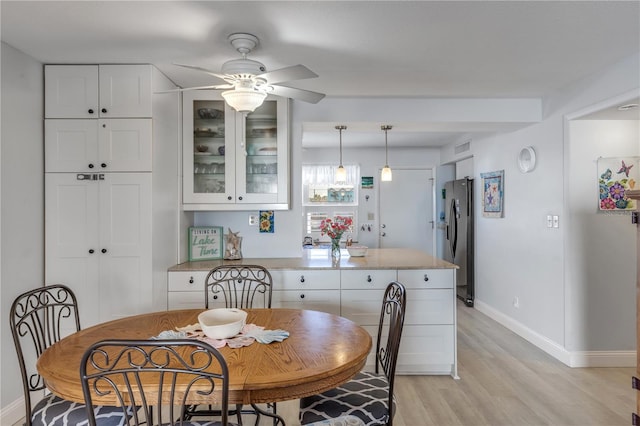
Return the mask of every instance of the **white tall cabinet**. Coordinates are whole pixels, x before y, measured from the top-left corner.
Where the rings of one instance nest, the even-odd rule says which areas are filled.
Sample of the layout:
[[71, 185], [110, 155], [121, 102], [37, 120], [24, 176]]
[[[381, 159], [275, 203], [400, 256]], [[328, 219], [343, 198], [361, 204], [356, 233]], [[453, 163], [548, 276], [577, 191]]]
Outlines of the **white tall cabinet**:
[[[178, 218], [155, 213], [177, 208], [179, 199], [176, 155], [179, 149], [179, 97], [168, 97], [154, 100], [153, 78], [167, 88], [174, 86], [150, 65], [45, 65], [45, 278], [47, 284], [62, 283], [71, 287], [78, 297], [82, 327], [126, 316], [166, 308], [166, 300], [154, 298], [156, 292], [166, 290], [166, 282], [155, 282], [155, 268], [163, 270], [177, 259], [177, 241], [170, 248], [163, 244], [154, 245], [154, 232], [161, 230], [166, 234], [178, 235]], [[162, 114], [164, 129], [174, 133], [172, 138], [163, 132], [154, 132], [152, 105]], [[157, 197], [156, 183], [172, 180], [177, 184], [166, 187], [167, 194]], [[175, 120], [172, 127], [166, 127], [166, 118]], [[170, 157], [176, 166], [171, 169]]]

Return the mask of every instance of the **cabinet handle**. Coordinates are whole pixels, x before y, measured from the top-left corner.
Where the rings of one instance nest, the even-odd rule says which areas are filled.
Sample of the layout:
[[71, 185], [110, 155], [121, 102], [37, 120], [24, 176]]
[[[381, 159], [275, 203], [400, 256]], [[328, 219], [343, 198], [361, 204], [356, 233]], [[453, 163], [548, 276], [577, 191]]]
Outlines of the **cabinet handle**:
[[96, 251], [94, 249], [89, 249], [89, 254], [92, 254]]
[[239, 196], [239, 200], [242, 201], [243, 199], [243, 197], [241, 196]]
[[228, 200], [232, 200], [232, 197], [230, 196], [227, 197]]
[[107, 166], [107, 164], [105, 163], [101, 163], [101, 167], [104, 168], [108, 167]]
[[92, 169], [93, 167], [94, 169], [94, 166], [91, 162], [88, 166], [88, 168]]
[[95, 113], [94, 112], [94, 110], [92, 109], [88, 109], [88, 113], [91, 114]]
[[372, 279], [370, 275], [368, 275], [367, 278], [367, 282], [372, 282]]
[[424, 274], [424, 280], [425, 282], [429, 281], [429, 278], [427, 274]]
[[194, 283], [194, 278], [191, 276], [189, 280], [189, 283], [192, 284]]
[[107, 253], [107, 249], [103, 248], [101, 251], [103, 254], [106, 253]]
[[300, 282], [303, 283], [305, 282], [305, 279], [303, 275], [300, 277]]
[[381, 235], [383, 237], [387, 236], [386, 235], [386, 232], [382, 232]]
[[103, 113], [107, 113], [107, 109], [106, 108], [102, 108], [101, 111]]
[[102, 124], [102, 127], [105, 128], [106, 128], [106, 124]]
[[217, 300], [218, 298], [217, 294], [216, 296], [215, 294], [213, 297], [214, 300]]
[[304, 293], [303, 295], [302, 293], [300, 296], [301, 299], [304, 299], [305, 297]]

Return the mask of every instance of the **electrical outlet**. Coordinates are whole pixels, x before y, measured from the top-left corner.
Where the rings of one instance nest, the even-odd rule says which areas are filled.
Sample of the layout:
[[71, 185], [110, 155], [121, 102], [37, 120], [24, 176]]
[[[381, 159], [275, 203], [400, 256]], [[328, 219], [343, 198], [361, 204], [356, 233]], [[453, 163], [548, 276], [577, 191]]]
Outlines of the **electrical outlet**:
[[250, 214], [249, 217], [249, 226], [257, 226], [258, 224], [258, 215], [252, 214]]
[[553, 221], [553, 228], [559, 228], [559, 217], [558, 215], [554, 215], [553, 218], [552, 223]]
[[513, 298], [513, 305], [515, 308], [519, 308], [519, 299], [517, 296]]

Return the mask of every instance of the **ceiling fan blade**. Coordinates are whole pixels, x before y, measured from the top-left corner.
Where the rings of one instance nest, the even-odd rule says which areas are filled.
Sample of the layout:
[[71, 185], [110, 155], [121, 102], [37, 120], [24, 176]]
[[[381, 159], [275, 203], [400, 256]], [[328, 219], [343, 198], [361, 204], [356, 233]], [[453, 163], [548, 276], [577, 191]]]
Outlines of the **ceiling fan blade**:
[[293, 66], [287, 67], [264, 73], [258, 76], [267, 80], [268, 84], [276, 84], [282, 82], [305, 79], [318, 77], [318, 75], [303, 65], [297, 65]]
[[194, 66], [175, 63], [172, 64], [174, 65], [186, 68], [200, 71], [206, 73], [210, 75], [224, 80], [227, 81], [228, 77], [227, 75], [217, 73], [207, 69], [200, 67]]
[[279, 96], [291, 98], [298, 100], [315, 104], [325, 97], [325, 94], [320, 93], [306, 90], [279, 85], [273, 85], [272, 89], [269, 93]]
[[158, 91], [153, 93], [171, 93], [188, 91], [193, 90], [216, 89], [230, 89], [234, 88], [234, 86], [230, 84], [227, 84], [223, 85], [217, 85], [201, 86], [184, 88], [180, 88], [162, 91]]

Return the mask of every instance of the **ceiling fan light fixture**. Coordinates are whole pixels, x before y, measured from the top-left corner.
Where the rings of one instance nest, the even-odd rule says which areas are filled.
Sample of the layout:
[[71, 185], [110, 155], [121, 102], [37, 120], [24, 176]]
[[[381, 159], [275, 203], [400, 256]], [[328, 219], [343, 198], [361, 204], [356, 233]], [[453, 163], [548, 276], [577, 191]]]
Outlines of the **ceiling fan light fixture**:
[[347, 179], [347, 174], [345, 169], [342, 163], [342, 131], [348, 127], [344, 125], [338, 125], [334, 127], [339, 130], [340, 136], [340, 140], [339, 138], [340, 143], [339, 147], [340, 155], [340, 162], [335, 175], [335, 183], [340, 184], [345, 184]]
[[393, 128], [389, 125], [382, 125], [381, 128], [385, 133], [385, 165], [381, 172], [381, 181], [386, 182], [392, 181], [392, 172], [388, 164], [388, 147], [387, 132]]
[[235, 88], [237, 89], [225, 91], [221, 93], [227, 104], [237, 111], [243, 113], [248, 113], [253, 111], [262, 104], [267, 95], [264, 91], [257, 91], [252, 89], [242, 88]]

